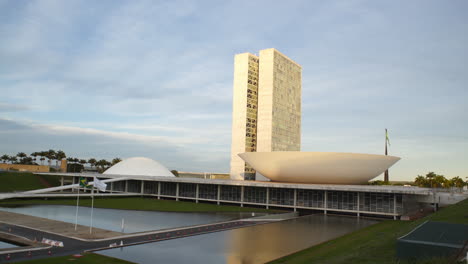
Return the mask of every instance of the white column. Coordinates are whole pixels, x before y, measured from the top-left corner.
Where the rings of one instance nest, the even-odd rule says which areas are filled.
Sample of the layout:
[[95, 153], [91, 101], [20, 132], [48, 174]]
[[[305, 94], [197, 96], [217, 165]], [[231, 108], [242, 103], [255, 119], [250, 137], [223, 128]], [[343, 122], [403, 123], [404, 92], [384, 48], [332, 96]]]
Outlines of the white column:
[[393, 209], [394, 215], [393, 217], [395, 221], [397, 218], [397, 208], [396, 204], [397, 200], [395, 192], [394, 194], [394, 207]]
[[128, 192], [128, 180], [125, 180], [125, 190], [124, 188], [125, 192]]
[[176, 201], [179, 201], [179, 183], [176, 183]]
[[158, 182], [158, 186], [157, 199], [160, 199], [161, 187], [161, 182]]
[[326, 216], [327, 212], [328, 204], [327, 194], [327, 190], [325, 190], [324, 193], [324, 213]]
[[142, 179], [141, 184], [141, 194], [144, 194], [144, 182]]
[[[64, 186], [64, 176], [61, 176], [61, 186]], [[63, 190], [60, 190], [60, 192], [63, 192]]]
[[197, 203], [198, 203], [199, 195], [199, 184], [196, 184], [196, 198], [195, 196], [196, 200], [195, 198], [196, 202]]
[[267, 187], [266, 190], [266, 209], [269, 209], [269, 187]]
[[217, 203], [219, 206], [220, 202], [221, 189], [221, 185], [218, 185], [217, 199]]

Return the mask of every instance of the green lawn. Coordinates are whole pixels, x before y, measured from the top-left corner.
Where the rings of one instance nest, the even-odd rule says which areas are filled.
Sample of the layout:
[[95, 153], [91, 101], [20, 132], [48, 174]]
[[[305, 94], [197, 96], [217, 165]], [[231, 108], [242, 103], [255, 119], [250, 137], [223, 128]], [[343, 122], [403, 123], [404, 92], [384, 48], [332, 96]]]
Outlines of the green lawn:
[[[399, 261], [395, 258], [396, 254], [396, 239], [407, 233], [422, 223], [427, 220], [453, 223], [468, 224], [468, 199], [459, 203], [442, 209], [435, 213], [415, 221], [401, 221], [387, 220], [327, 242], [312, 247], [285, 257], [269, 262], [272, 264], [286, 263], [290, 264], [309, 263], [379, 263], [407, 263]], [[449, 259], [433, 259], [428, 261], [416, 262], [419, 263], [451, 263]]]
[[[58, 186], [60, 183], [58, 176], [52, 175], [35, 175], [31, 173], [25, 172], [0, 172], [0, 192], [7, 192], [22, 191], [38, 189], [42, 188], [46, 188], [50, 185], [51, 186]], [[43, 181], [40, 181], [42, 177]]]
[[[234, 206], [210, 204], [168, 200], [159, 200], [155, 198], [125, 197], [126, 198], [120, 197], [107, 198], [95, 197], [95, 201], [94, 206], [98, 208], [124, 209], [135, 210], [157, 211], [178, 212], [267, 212], [272, 213], [281, 211], [275, 210], [270, 210], [259, 208], [253, 208]], [[50, 199], [16, 199], [0, 200], [0, 205], [24, 205], [41, 204], [64, 205], [76, 205], [76, 199]], [[80, 197], [80, 206], [91, 206], [91, 199], [89, 198]]]
[[82, 264], [130, 264], [134, 263], [118, 259], [97, 254], [84, 254], [83, 257], [77, 258], [71, 256], [53, 257], [44, 259], [24, 261], [20, 262], [15, 263], [26, 264], [61, 264], [65, 263]]

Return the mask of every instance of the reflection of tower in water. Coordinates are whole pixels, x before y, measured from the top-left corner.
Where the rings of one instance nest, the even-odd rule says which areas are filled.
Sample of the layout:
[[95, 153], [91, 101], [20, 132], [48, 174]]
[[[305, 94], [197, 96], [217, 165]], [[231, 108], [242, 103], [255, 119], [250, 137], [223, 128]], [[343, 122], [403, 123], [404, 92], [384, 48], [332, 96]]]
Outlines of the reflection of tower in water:
[[226, 263], [233, 264], [240, 264], [263, 263], [273, 260], [306, 248], [329, 240], [372, 224], [378, 221], [348, 217], [329, 216], [317, 214], [279, 222], [232, 230], [228, 234], [228, 245]]

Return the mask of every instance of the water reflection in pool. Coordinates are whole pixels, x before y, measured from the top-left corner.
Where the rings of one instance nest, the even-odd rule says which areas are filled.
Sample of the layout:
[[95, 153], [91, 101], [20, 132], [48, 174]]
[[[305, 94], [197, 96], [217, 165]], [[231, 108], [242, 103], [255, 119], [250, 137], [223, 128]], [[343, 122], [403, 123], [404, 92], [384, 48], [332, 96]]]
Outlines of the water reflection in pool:
[[[242, 218], [251, 216], [251, 213], [226, 212], [194, 213], [162, 212], [154, 211], [119, 210], [110, 209], [94, 208], [93, 219], [93, 226], [99, 228], [121, 232], [121, 227], [122, 219], [124, 219], [125, 225], [124, 232], [128, 233], [169, 228], [193, 225], [210, 223]], [[75, 223], [75, 213], [76, 207], [72, 206], [54, 205], [31, 205], [33, 206], [9, 207], [0, 207], [0, 211], [5, 211], [29, 215], [71, 223]], [[90, 225], [90, 217], [91, 209], [86, 207], [79, 207], [78, 224], [88, 226]]]
[[1, 241], [0, 242], [0, 249], [9, 248], [19, 247], [16, 245], [12, 244]]
[[98, 253], [127, 260], [138, 263], [172, 263], [176, 264], [189, 263], [227, 263], [232, 264], [263, 263], [334, 238], [378, 222], [373, 220], [334, 216], [314, 215], [291, 220], [274, 223], [196, 236], [128, 247], [121, 249], [114, 249], [102, 251]]

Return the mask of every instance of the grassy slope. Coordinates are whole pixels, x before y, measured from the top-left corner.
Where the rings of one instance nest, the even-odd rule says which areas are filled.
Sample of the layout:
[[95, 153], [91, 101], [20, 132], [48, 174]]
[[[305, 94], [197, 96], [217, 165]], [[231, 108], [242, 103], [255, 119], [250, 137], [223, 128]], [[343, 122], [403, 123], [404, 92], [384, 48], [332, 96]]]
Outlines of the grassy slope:
[[54, 257], [43, 259], [18, 262], [16, 263], [25, 264], [61, 264], [65, 263], [82, 264], [129, 264], [134, 263], [114, 258], [100, 255], [96, 254], [86, 254], [82, 256], [84, 257], [76, 258], [70, 256]]
[[[395, 221], [391, 220], [385, 221], [341, 237], [318, 245], [279, 259], [269, 263], [286, 263], [290, 264], [307, 263], [406, 263], [404, 262], [398, 262], [396, 258], [396, 239], [401, 236], [407, 233], [422, 223], [427, 220], [454, 223], [468, 224], [468, 199], [459, 203], [443, 209], [435, 213], [415, 221]], [[417, 263], [450, 263], [450, 259], [434, 259]]]
[[51, 175], [45, 175], [39, 176], [31, 173], [23, 172], [0, 172], [0, 192], [6, 192], [21, 191], [37, 189], [49, 187], [42, 182], [41, 183], [40, 177], [42, 177], [49, 185], [54, 186], [59, 185], [59, 180], [57, 176]]
[[[268, 210], [260, 208], [253, 208], [234, 206], [221, 205], [201, 203], [188, 202], [168, 200], [158, 200], [154, 198], [141, 198], [137, 197], [133, 198], [102, 198], [96, 197], [95, 200], [94, 206], [98, 208], [125, 209], [137, 210], [156, 211], [187, 212], [279, 212], [275, 210]], [[13, 205], [36, 204], [72, 205], [76, 205], [76, 199], [49, 199], [46, 200], [42, 199], [20, 199], [0, 200], [0, 205]], [[80, 198], [80, 206], [91, 206], [91, 198]]]

